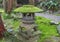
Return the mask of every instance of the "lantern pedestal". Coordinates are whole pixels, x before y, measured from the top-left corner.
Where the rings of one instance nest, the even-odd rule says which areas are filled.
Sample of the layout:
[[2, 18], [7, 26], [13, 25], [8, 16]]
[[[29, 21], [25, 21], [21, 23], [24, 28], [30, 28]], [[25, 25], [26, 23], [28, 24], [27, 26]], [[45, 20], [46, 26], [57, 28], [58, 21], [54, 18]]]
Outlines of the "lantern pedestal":
[[38, 30], [37, 31], [37, 26], [34, 21], [35, 19], [34, 20], [34, 15], [32, 14], [23, 14], [23, 17], [21, 21], [23, 23], [21, 23], [18, 35], [17, 39], [18, 38], [20, 40], [22, 41], [20, 42], [37, 42], [37, 41], [39, 37], [41, 32]]

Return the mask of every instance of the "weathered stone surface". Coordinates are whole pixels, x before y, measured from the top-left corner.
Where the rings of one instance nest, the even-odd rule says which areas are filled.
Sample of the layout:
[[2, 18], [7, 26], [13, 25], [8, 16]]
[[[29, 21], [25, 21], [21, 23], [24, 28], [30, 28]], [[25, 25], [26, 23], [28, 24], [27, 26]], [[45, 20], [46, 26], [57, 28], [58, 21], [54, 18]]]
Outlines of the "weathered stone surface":
[[36, 29], [37, 27], [37, 26], [34, 21], [34, 15], [31, 13], [27, 13], [29, 14], [23, 14], [22, 20], [24, 20], [20, 22], [22, 22], [20, 26], [19, 33], [17, 34], [17, 38], [23, 42], [37, 42], [37, 41], [39, 37], [41, 32]]
[[60, 34], [60, 25], [58, 25], [57, 28], [58, 33]]
[[60, 23], [53, 21], [51, 21], [50, 24], [53, 25], [58, 25]]
[[[23, 32], [20, 31], [18, 35], [17, 33], [17, 38], [22, 41], [24, 42], [37, 42], [37, 41], [39, 37], [41, 32], [39, 31], [30, 30], [26, 31], [26, 32], [27, 33]], [[23, 40], [24, 40], [25, 41], [23, 41]]]
[[51, 36], [53, 37], [49, 37], [44, 40], [44, 42], [60, 42], [60, 37]]

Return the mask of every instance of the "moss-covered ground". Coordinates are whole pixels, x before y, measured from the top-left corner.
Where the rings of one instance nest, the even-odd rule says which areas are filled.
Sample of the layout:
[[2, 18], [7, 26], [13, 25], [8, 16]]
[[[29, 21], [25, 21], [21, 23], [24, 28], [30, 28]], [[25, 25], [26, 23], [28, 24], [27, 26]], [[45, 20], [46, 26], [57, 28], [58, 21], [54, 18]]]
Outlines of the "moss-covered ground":
[[36, 17], [36, 23], [38, 26], [38, 31], [39, 29], [42, 33], [40, 37], [39, 42], [43, 42], [44, 40], [45, 39], [51, 36], [58, 36], [58, 34], [56, 28], [57, 25], [51, 25], [50, 22], [51, 20], [41, 17]]

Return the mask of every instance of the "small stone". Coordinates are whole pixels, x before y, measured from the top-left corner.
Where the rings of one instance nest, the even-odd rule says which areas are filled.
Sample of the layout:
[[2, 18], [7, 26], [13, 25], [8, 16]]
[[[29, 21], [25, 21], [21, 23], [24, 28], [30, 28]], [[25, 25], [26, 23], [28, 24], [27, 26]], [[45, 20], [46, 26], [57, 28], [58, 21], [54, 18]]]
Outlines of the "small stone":
[[11, 32], [12, 32], [12, 29], [9, 29], [6, 31]]
[[5, 27], [8, 25], [4, 24]]
[[58, 25], [60, 23], [53, 21], [49, 22], [53, 25]]
[[13, 32], [13, 29], [10, 28], [6, 30], [9, 32]]

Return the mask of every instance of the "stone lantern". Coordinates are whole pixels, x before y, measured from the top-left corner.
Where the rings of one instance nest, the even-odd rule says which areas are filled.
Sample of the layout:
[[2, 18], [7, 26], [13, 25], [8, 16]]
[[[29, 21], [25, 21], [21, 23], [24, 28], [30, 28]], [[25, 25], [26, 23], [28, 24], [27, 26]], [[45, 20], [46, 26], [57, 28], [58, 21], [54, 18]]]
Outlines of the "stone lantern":
[[40, 12], [44, 10], [38, 9], [40, 8], [35, 7], [32, 5], [23, 5], [23, 6], [18, 8], [13, 11], [22, 13], [22, 17], [21, 22], [22, 22], [19, 29], [19, 33], [17, 38], [20, 40], [22, 41], [20, 42], [37, 42], [38, 39], [41, 33], [38, 29], [37, 31], [37, 25], [35, 23], [35, 14], [36, 12]]
[[3, 34], [5, 31], [4, 25], [1, 17], [1, 13], [4, 12], [1, 8], [0, 10], [0, 38], [3, 38]]

